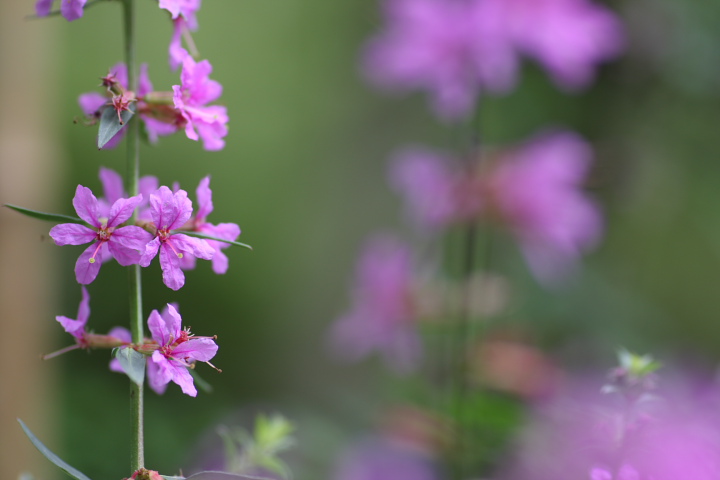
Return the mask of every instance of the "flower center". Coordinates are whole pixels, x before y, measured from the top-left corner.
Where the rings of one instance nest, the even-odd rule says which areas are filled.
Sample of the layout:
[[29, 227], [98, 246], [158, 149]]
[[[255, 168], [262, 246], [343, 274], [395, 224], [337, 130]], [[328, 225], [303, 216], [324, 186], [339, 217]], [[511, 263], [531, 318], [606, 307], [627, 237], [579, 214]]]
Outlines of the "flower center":
[[172, 251], [176, 254], [179, 259], [183, 258], [183, 253], [177, 251], [172, 242], [170, 241], [171, 233], [167, 226], [165, 226], [162, 228], [157, 230], [157, 235], [161, 242], [170, 247]]

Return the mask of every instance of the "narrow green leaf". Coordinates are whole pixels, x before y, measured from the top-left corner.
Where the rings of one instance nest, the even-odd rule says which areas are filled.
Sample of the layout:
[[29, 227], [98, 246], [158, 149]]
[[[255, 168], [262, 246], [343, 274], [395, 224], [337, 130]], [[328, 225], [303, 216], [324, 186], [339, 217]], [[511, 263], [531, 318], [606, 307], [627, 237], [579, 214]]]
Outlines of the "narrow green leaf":
[[180, 230], [176, 230], [171, 233], [179, 233], [200, 238], [217, 241], [238, 246], [253, 250], [253, 249], [250, 245], [238, 242], [226, 240], [221, 238], [205, 234], [200, 232]]
[[10, 204], [4, 204], [4, 206], [27, 216], [46, 221], [58, 223], [70, 223], [87, 224], [79, 218], [65, 215], [41, 212], [25, 208]]
[[120, 114], [123, 123], [120, 123], [117, 112], [113, 107], [105, 107], [100, 118], [98, 134], [98, 148], [101, 148], [108, 142], [121, 130], [126, 126], [134, 114], [135, 107], [131, 104], [129, 107], [131, 111], [122, 111]]
[[87, 476], [70, 466], [51, 451], [36, 437], [24, 423], [21, 419], [17, 419], [25, 433], [36, 448], [50, 461], [70, 476], [78, 480], [91, 480]]
[[131, 348], [119, 348], [114, 349], [113, 354], [120, 363], [124, 371], [133, 382], [139, 385], [143, 384], [146, 363], [145, 356]]
[[200, 472], [189, 477], [185, 480], [255, 480], [273, 480], [273, 479], [266, 477], [246, 475], [215, 471], [207, 471], [203, 472]]

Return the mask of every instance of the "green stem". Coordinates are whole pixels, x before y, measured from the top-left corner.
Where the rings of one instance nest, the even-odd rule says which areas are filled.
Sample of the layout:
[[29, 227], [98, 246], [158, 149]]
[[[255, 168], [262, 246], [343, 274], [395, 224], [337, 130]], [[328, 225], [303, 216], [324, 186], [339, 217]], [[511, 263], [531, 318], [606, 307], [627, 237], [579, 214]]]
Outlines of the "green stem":
[[[131, 473], [144, 467], [144, 397], [143, 386], [130, 381], [130, 392], [131, 406], [130, 410], [131, 424]], [[125, 52], [129, 90], [136, 91], [138, 82], [137, 74], [134, 0], [123, 0]], [[142, 298], [141, 271], [139, 265], [131, 265], [129, 270], [130, 329], [133, 343], [142, 343], [144, 336], [142, 313]], [[127, 148], [127, 178], [129, 195], [134, 196], [138, 194], [139, 186], [139, 122], [133, 118], [126, 126]]]

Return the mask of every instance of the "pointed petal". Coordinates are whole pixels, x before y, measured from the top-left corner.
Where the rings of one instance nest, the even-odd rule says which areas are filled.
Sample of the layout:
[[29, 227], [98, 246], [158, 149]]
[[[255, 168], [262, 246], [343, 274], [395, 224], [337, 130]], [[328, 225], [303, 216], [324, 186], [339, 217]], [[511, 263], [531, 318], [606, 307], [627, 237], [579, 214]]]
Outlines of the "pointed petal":
[[90, 189], [79, 184], [76, 189], [76, 193], [73, 199], [73, 205], [79, 217], [89, 224], [97, 228], [101, 227], [98, 221], [98, 201]]
[[126, 266], [139, 264], [142, 254], [138, 250], [125, 247], [117, 242], [109, 241], [107, 244], [109, 251], [113, 258], [122, 266]]
[[171, 340], [171, 334], [168, 330], [165, 320], [157, 310], [153, 310], [148, 319], [148, 327], [151, 333], [152, 338], [161, 346], [165, 346], [169, 344]]
[[[123, 181], [122, 177], [114, 170], [103, 167], [101, 167], [99, 173], [99, 178], [103, 186], [103, 191], [106, 202], [111, 205], [121, 198], [125, 196]], [[103, 96], [103, 101], [106, 102], [106, 100]]]
[[212, 259], [215, 251], [206, 240], [199, 238], [192, 237], [182, 234], [174, 234], [167, 240], [179, 251], [186, 253], [188, 253], [197, 258], [208, 260]]
[[122, 342], [130, 343], [132, 340], [131, 336], [131, 332], [126, 328], [122, 327], [114, 327], [108, 332], [108, 336], [114, 337]]
[[170, 225], [170, 229], [175, 229], [180, 228], [191, 218], [193, 211], [192, 201], [188, 197], [186, 190], [179, 189], [174, 193], [175, 209], [175, 217]]
[[185, 278], [179, 264], [180, 260], [177, 256], [167, 244], [163, 244], [160, 250], [160, 263], [163, 274], [163, 281], [170, 289], [177, 291], [184, 285]]
[[142, 195], [138, 195], [129, 198], [129, 199], [120, 198], [114, 202], [111, 208], [108, 221], [108, 227], [115, 227], [123, 223], [131, 217], [135, 209], [142, 201]]
[[82, 293], [82, 298], [78, 310], [77, 319], [83, 323], [83, 325], [86, 324], [90, 314], [90, 309], [89, 302], [90, 298], [87, 290], [84, 286], [81, 287]]
[[[231, 223], [223, 223], [216, 225], [205, 223], [199, 229], [200, 232], [226, 240], [232, 241], [236, 241], [241, 233], [241, 229], [237, 224]], [[215, 248], [216, 248], [214, 244], [210, 244]], [[224, 244], [225, 246], [229, 246], [229, 244]], [[223, 242], [215, 242], [221, 244]]]
[[[229, 260], [227, 256], [218, 248], [216, 248], [215, 253], [212, 259], [212, 268], [215, 274], [225, 274], [229, 267]], [[218, 243], [217, 241], [213, 243]]]
[[165, 391], [169, 382], [172, 378], [172, 374], [168, 361], [160, 352], [156, 351], [148, 360], [147, 367], [148, 384], [157, 394], [162, 395]]
[[77, 339], [81, 340], [85, 331], [85, 324], [87, 323], [80, 320], [71, 319], [65, 316], [56, 316], [56, 320], [59, 322], [66, 332], [70, 334]]
[[78, 224], [60, 224], [52, 228], [49, 233], [50, 237], [55, 241], [56, 245], [60, 246], [69, 245], [79, 245], [91, 242], [96, 239], [96, 232], [88, 227]]
[[153, 235], [140, 227], [129, 225], [118, 229], [113, 232], [109, 240], [109, 243], [117, 243], [127, 248], [144, 252], [148, 243], [153, 240]]
[[165, 322], [166, 326], [166, 330], [171, 336], [171, 342], [175, 341], [180, 335], [182, 328], [182, 319], [176, 308], [173, 304], [167, 304], [167, 307], [163, 311], [161, 315]]
[[101, 94], [97, 92], [87, 92], [89, 93], [81, 94], [78, 98], [78, 103], [81, 109], [85, 115], [91, 117], [95, 115], [98, 111], [104, 105], [108, 102], [107, 98]]
[[196, 218], [203, 220], [213, 211], [212, 192], [210, 188], [210, 176], [205, 176], [200, 182], [196, 190], [196, 193], [198, 209], [196, 213]]
[[139, 264], [143, 267], [148, 267], [152, 260], [156, 256], [161, 243], [160, 239], [156, 237], [152, 240], [146, 244], [145, 249], [140, 258]]
[[176, 358], [190, 362], [194, 360], [206, 362], [212, 359], [217, 354], [218, 346], [211, 338], [193, 338], [177, 346], [173, 351], [172, 356]]
[[145, 62], [140, 66], [140, 70], [138, 82], [138, 96], [143, 96], [153, 91], [153, 86], [149, 78], [148, 70], [148, 66]]
[[[76, 279], [78, 283], [86, 285], [92, 283], [97, 276], [102, 262], [101, 255], [95, 255], [95, 262], [91, 263], [89, 261], [93, 256], [98, 246], [98, 242], [94, 242], [80, 255], [76, 263], [75, 268]], [[107, 248], [104, 244], [101, 248]]]
[[194, 385], [192, 377], [188, 371], [187, 367], [180, 365], [176, 364], [173, 365], [174, 369], [174, 375], [172, 380], [181, 387], [182, 391], [186, 394], [192, 397], [197, 397], [197, 391]]

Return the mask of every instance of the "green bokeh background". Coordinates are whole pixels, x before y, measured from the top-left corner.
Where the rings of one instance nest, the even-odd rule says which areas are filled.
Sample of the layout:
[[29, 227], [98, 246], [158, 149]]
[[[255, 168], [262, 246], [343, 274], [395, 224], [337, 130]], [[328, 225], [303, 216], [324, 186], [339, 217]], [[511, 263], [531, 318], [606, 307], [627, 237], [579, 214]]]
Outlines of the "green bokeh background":
[[[201, 28], [193, 37], [203, 57], [211, 61], [232, 121], [225, 150], [211, 153], [181, 135], [161, 139], [157, 147], [143, 146], [141, 174], [157, 175], [163, 185], [177, 181], [193, 195], [201, 177], [211, 173], [215, 210], [209, 220], [238, 222], [244, 232], [239, 240], [254, 245], [255, 251], [229, 249], [230, 271], [224, 276], [213, 275], [209, 262], [200, 261], [179, 293], [163, 286], [157, 262], [143, 271], [145, 313], [177, 301], [185, 322], [198, 335], [219, 335], [220, 351], [214, 362], [224, 373], [220, 375], [201, 365], [198, 372], [215, 386], [215, 392], [189, 399], [172, 384], [161, 398], [150, 392], [146, 404], [146, 465], [168, 474], [191, 466], [211, 448], [214, 424], [247, 421], [254, 411], [281, 411], [298, 422], [300, 446], [294, 460], [299, 479], [325, 479], [335, 456], [352, 433], [372, 430], [373, 412], [385, 401], [397, 400], [390, 379], [374, 361], [358, 366], [337, 365], [326, 353], [326, 328], [347, 307], [355, 256], [368, 234], [380, 230], [411, 232], [402, 219], [402, 207], [385, 183], [387, 155], [408, 142], [448, 149], [464, 148], [467, 129], [444, 126], [433, 119], [422, 94], [392, 99], [366, 86], [359, 73], [358, 56], [362, 43], [380, 28], [377, 2], [324, 0], [206, 0], [198, 16]], [[596, 148], [596, 167], [589, 185], [607, 216], [607, 236], [598, 249], [587, 258], [585, 272], [564, 288], [548, 291], [531, 279], [512, 245], [502, 245], [495, 269], [514, 275], [512, 322], [525, 326], [543, 348], [569, 370], [611, 365], [618, 345], [711, 369], [720, 352], [720, 134], [720, 9], [716, 1], [639, 0], [630, 5], [616, 2], [628, 28], [628, 51], [621, 60], [603, 68], [596, 84], [588, 91], [570, 96], [557, 90], [540, 70], [528, 62], [518, 89], [511, 96], [483, 100], [482, 136], [489, 145], [519, 141], [547, 126], [566, 125], [582, 133]], [[68, 161], [60, 212], [70, 214], [73, 191], [78, 183], [99, 192], [98, 170], [101, 165], [125, 172], [124, 148], [99, 152], [94, 146], [95, 129], [72, 124], [78, 94], [95, 89], [97, 78], [123, 57], [119, 4], [111, 2], [90, 8], [82, 19], [70, 24], [56, 17], [62, 40], [51, 47], [63, 66], [61, 77], [51, 84], [64, 103], [56, 120]], [[129, 441], [127, 383], [122, 376], [107, 372], [107, 354], [76, 352], [61, 357], [61, 456], [94, 479], [126, 476]], [[155, 89], [168, 90], [179, 78], [166, 67], [171, 24], [153, 0], [138, 0], [139, 61], [148, 62]], [[91, 327], [98, 333], [127, 323], [126, 272], [114, 263], [105, 266], [91, 287]], [[81, 294], [71, 272], [81, 247], [57, 249], [63, 263], [58, 281], [64, 298], [60, 313], [73, 315]], [[56, 325], [58, 348], [69, 341]]]

